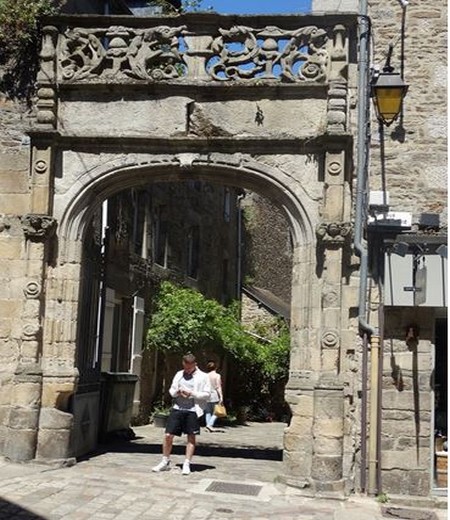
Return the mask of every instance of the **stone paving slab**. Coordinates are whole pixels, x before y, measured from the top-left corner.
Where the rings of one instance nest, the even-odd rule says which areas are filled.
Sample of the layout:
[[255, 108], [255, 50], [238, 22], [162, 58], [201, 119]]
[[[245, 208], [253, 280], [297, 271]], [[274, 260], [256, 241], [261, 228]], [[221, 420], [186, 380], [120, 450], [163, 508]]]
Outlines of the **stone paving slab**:
[[[191, 476], [181, 476], [181, 467], [184, 457], [184, 439], [177, 440], [174, 448], [173, 467], [170, 472], [151, 473], [151, 467], [159, 462], [163, 429], [149, 427], [136, 428], [137, 439], [131, 442], [111, 444], [73, 466], [56, 469], [36, 464], [12, 464], [5, 461], [0, 461], [0, 520], [12, 519], [39, 520], [109, 520], [155, 519], [184, 520], [247, 520], [383, 520], [380, 504], [368, 497], [357, 497], [344, 501], [305, 498], [298, 490], [280, 485], [276, 480], [281, 471], [281, 459], [277, 458], [285, 424], [271, 425], [249, 425], [244, 429], [229, 431], [222, 434], [201, 434]], [[261, 487], [259, 495], [252, 496], [206, 491], [211, 482]], [[447, 511], [437, 511], [438, 520], [447, 518]], [[259, 450], [259, 458], [250, 457]], [[232, 444], [233, 434], [236, 442]]]

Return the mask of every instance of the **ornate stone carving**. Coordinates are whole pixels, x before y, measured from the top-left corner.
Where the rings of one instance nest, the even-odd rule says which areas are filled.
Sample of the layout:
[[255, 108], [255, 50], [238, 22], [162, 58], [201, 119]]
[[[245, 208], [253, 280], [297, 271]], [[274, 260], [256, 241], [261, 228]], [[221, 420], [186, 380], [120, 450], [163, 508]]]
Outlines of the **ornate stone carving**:
[[342, 81], [335, 81], [330, 83], [328, 94], [327, 119], [327, 132], [330, 134], [340, 134], [345, 133], [347, 126], [347, 84]]
[[327, 171], [330, 175], [334, 176], [338, 176], [342, 171], [342, 166], [341, 162], [336, 160], [333, 160], [328, 163], [327, 167]]
[[260, 30], [244, 26], [235, 26], [228, 30], [219, 29], [221, 36], [214, 39], [211, 47], [213, 55], [207, 64], [207, 70], [214, 79], [221, 81], [240, 79], [278, 79], [291, 82], [302, 81], [325, 81], [329, 59], [328, 52], [324, 46], [328, 38], [325, 30], [314, 26], [305, 27], [292, 31], [283, 30], [272, 25]]
[[330, 307], [335, 306], [338, 302], [338, 293], [334, 290], [330, 288], [325, 288], [322, 297], [322, 304], [326, 307]]
[[33, 299], [38, 298], [41, 292], [41, 285], [36, 281], [31, 281], [29, 282], [28, 282], [24, 290], [24, 292], [25, 296], [29, 299]]
[[42, 46], [40, 54], [40, 68], [37, 75], [37, 81], [38, 85], [36, 106], [37, 110], [36, 117], [38, 124], [46, 125], [52, 128], [56, 128], [56, 97], [55, 90], [53, 86], [56, 82], [56, 46], [55, 44], [58, 31], [56, 27], [52, 26], [47, 26], [43, 28], [43, 35]]
[[[306, 26], [291, 31], [272, 26], [259, 29], [243, 26], [234, 26], [228, 29], [218, 29], [220, 36], [202, 36], [198, 38], [184, 26], [171, 27], [163, 25], [145, 29], [120, 26], [112, 26], [108, 28], [68, 28], [60, 38], [58, 68], [61, 81], [88, 81], [115, 80], [123, 83], [129, 79], [148, 81], [178, 80], [188, 76], [193, 78], [212, 79], [217, 81], [244, 80], [274, 80], [292, 82], [326, 82], [330, 63], [328, 30], [314, 26]], [[203, 49], [198, 48], [199, 44], [206, 45]], [[195, 48], [188, 47], [195, 44]]]
[[43, 174], [47, 171], [48, 167], [48, 165], [46, 161], [42, 159], [40, 159], [36, 161], [34, 165], [34, 168], [37, 174]]
[[144, 80], [164, 80], [178, 78], [186, 74], [186, 65], [183, 60], [181, 50], [182, 44], [182, 36], [187, 27], [183, 26], [176, 27], [160, 26], [143, 30], [117, 26], [113, 26], [108, 29], [89, 29], [79, 28], [69, 29], [65, 31], [59, 64], [63, 80], [77, 80], [95, 77], [112, 78], [119, 79], [132, 78]]
[[339, 342], [339, 336], [336, 330], [328, 329], [323, 332], [321, 339], [321, 344], [323, 348], [333, 348], [337, 346]]
[[37, 100], [36, 102], [37, 112], [36, 116], [38, 124], [48, 125], [55, 129], [56, 125], [56, 96], [55, 89], [48, 87], [38, 88], [37, 95]]
[[40, 327], [39, 323], [28, 323], [24, 325], [22, 330], [24, 338], [27, 340], [33, 339], [37, 337], [40, 331]]
[[41, 51], [39, 55], [41, 62], [40, 69], [37, 75], [37, 80], [40, 84], [45, 83], [55, 83], [55, 70], [56, 48], [55, 43], [58, 31], [57, 27], [51, 26], [45, 26], [42, 31], [42, 44]]
[[40, 239], [46, 239], [51, 237], [54, 233], [56, 229], [57, 222], [53, 217], [46, 215], [33, 214], [29, 214], [22, 217], [21, 221], [24, 233], [27, 239], [35, 240]]
[[331, 63], [330, 80], [347, 80], [348, 74], [348, 70], [347, 39], [347, 30], [345, 26], [338, 24], [333, 29], [333, 48], [331, 52]]
[[346, 241], [350, 239], [352, 234], [352, 225], [349, 223], [321, 223], [316, 230], [316, 234], [319, 240], [324, 242], [341, 243]]

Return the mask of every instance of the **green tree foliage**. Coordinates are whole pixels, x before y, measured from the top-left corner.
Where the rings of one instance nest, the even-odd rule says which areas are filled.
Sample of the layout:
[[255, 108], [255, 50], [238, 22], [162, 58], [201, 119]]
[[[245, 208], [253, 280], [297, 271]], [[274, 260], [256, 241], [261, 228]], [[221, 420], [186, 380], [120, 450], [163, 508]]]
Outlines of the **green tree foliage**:
[[191, 289], [178, 287], [169, 282], [163, 282], [155, 303], [155, 311], [152, 315], [147, 334], [147, 347], [162, 351], [183, 353], [189, 350], [195, 352], [207, 347], [223, 350], [239, 361], [255, 368], [267, 379], [275, 380], [286, 375], [289, 355], [289, 333], [287, 327], [280, 322], [278, 329], [271, 339], [263, 341], [247, 332], [238, 319], [238, 303], [225, 308], [215, 300], [205, 298], [200, 292]]
[[182, 4], [180, 9], [176, 9], [171, 3], [166, 0], [152, 0], [151, 3], [161, 6], [165, 14], [179, 14], [185, 12], [212, 11], [212, 7], [203, 7], [203, 0], [183, 0]]
[[[41, 42], [41, 22], [44, 17], [58, 14], [65, 0], [0, 0], [0, 90], [13, 98], [25, 99], [29, 101], [34, 92], [34, 85], [39, 63], [39, 53]], [[202, 7], [203, 0], [184, 0], [180, 12], [189, 12], [212, 9]], [[180, 14], [167, 0], [150, 0], [155, 4], [161, 4], [164, 14]]]
[[38, 58], [41, 40], [40, 27], [41, 20], [45, 16], [57, 14], [64, 0], [0, 0], [0, 65], [2, 69], [0, 88], [12, 97], [23, 98], [28, 98], [32, 95], [38, 64]]

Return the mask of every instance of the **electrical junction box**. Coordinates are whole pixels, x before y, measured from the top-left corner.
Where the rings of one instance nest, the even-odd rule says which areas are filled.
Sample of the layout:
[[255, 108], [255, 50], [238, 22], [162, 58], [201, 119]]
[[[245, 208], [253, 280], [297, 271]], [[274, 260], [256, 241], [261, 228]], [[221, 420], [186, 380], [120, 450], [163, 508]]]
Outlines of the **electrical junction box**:
[[447, 258], [442, 257], [438, 254], [427, 254], [414, 258], [414, 254], [409, 253], [404, 256], [400, 256], [390, 251], [386, 251], [384, 261], [384, 305], [390, 306], [447, 307]]
[[412, 214], [408, 212], [380, 212], [380, 213], [368, 216], [368, 225], [370, 229], [377, 228], [383, 228], [384, 231], [387, 228], [404, 229], [411, 229], [412, 223]]
[[389, 207], [389, 192], [387, 191], [370, 191], [369, 196], [369, 207]]

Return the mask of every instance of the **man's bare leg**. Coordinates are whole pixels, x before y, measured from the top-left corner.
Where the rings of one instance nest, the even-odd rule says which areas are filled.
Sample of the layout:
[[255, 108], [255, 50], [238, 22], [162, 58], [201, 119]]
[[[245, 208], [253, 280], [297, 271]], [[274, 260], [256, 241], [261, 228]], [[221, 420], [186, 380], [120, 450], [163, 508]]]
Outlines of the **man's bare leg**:
[[170, 457], [172, 449], [174, 436], [173, 434], [165, 433], [163, 443], [163, 456], [167, 458], [167, 459]]
[[188, 434], [187, 436], [186, 455], [186, 459], [190, 461], [191, 461], [192, 458], [194, 454], [196, 445], [196, 438], [195, 434]]

